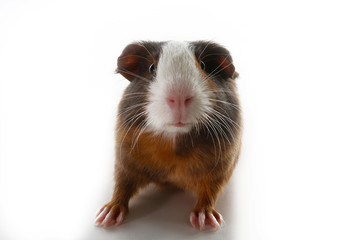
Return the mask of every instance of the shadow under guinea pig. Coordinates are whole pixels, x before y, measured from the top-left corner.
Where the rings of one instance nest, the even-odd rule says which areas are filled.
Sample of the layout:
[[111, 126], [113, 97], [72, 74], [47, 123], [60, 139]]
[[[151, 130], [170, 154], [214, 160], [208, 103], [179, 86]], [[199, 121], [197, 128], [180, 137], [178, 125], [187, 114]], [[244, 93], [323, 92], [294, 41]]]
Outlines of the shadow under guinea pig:
[[153, 185], [150, 185], [133, 198], [131, 200], [129, 204], [129, 213], [123, 225], [149, 217], [149, 223], [156, 223], [163, 224], [163, 222], [183, 223], [185, 218], [186, 220], [192, 208], [195, 203], [195, 198], [189, 193], [180, 189], [172, 187], [161, 188]]
[[236, 233], [236, 227], [234, 227], [239, 224], [234, 222], [234, 205], [233, 201], [235, 189], [231, 179], [229, 183], [220, 194], [215, 208], [224, 215], [225, 221], [228, 221], [219, 232], [209, 229], [201, 232], [191, 226], [189, 219], [190, 213], [196, 203], [196, 198], [189, 192], [173, 188], [160, 188], [154, 185], [150, 185], [142, 190], [135, 196], [131, 200], [129, 204], [129, 213], [124, 222], [119, 226], [107, 228], [92, 228], [86, 235], [86, 240], [101, 239], [105, 240], [132, 239], [155, 239], [159, 240], [178, 239], [204, 239], [208, 240], [219, 239], [231, 239]]

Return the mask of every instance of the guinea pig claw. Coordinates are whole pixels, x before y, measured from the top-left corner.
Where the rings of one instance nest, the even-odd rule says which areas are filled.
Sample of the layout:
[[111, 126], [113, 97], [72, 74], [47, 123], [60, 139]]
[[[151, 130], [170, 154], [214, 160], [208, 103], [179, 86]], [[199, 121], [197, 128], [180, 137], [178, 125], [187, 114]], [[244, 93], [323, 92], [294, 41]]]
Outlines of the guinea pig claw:
[[114, 223], [113, 219], [114, 217], [114, 212], [111, 210], [110, 210], [103, 221], [104, 228], [107, 228], [113, 225]]
[[121, 224], [124, 220], [124, 214], [121, 212], [120, 212], [116, 219], [115, 224], [117, 226]]
[[191, 212], [190, 217], [190, 222], [193, 227], [196, 228], [196, 223], [198, 220], [198, 219], [195, 213], [193, 212]]
[[99, 211], [95, 220], [95, 225], [99, 226], [102, 225], [103, 222], [105, 218], [110, 210], [110, 209], [106, 207], [101, 209], [99, 210], [101, 211]]
[[205, 225], [206, 216], [204, 212], [200, 212], [199, 215], [198, 220], [200, 232], [201, 231], [204, 229]]
[[208, 213], [207, 215], [208, 219], [207, 219], [209, 223], [210, 223], [212, 227], [216, 228], [217, 231], [220, 227], [220, 225], [213, 214], [212, 213]]

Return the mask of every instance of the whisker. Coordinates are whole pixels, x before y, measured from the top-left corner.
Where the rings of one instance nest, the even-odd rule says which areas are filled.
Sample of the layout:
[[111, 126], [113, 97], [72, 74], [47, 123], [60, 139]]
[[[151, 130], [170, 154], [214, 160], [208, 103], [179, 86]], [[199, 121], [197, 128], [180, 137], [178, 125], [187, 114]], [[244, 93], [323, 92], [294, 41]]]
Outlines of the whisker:
[[226, 101], [210, 98], [209, 99], [210, 101], [219, 102], [230, 106], [237, 110], [240, 110], [240, 107], [237, 105]]
[[193, 139], [191, 134], [188, 136], [190, 136], [191, 144], [192, 147], [194, 147], [194, 144]]
[[[229, 117], [228, 117], [223, 114], [219, 112], [214, 109], [213, 110], [217, 112], [217, 114], [221, 115], [222, 116], [228, 120], [230, 124], [231, 123], [234, 127], [235, 126], [239, 128], [241, 128], [241, 126], [239, 124]], [[220, 108], [219, 110], [221, 110]]]
[[209, 129], [207, 121], [209, 121], [205, 118], [203, 118], [199, 119], [199, 120], [204, 127], [205, 125], [205, 127], [207, 130], [207, 132], [210, 136], [212, 140], [214, 149], [215, 160], [216, 160], [216, 156], [217, 154], [215, 141], [212, 132], [211, 134], [211, 130]]
[[217, 130], [216, 132], [216, 127], [215, 127], [213, 122], [211, 116], [206, 113], [204, 115], [207, 120], [208, 120], [207, 123], [209, 123], [209, 126], [212, 130], [215, 136], [218, 143], [219, 149], [219, 160], [221, 157], [222, 151], [220, 139]]
[[208, 41], [206, 45], [200, 54], [198, 58], [201, 59], [202, 54], [203, 54], [208, 47], [210, 45], [211, 41]]
[[142, 102], [144, 103], [139, 103], [134, 105], [128, 106], [130, 107], [126, 107], [120, 112], [123, 113], [124, 113], [128, 111], [129, 110], [133, 110], [131, 109], [137, 108], [142, 109], [142, 106], [146, 106], [147, 104], [147, 102]]
[[204, 92], [209, 93], [235, 93], [233, 91], [229, 90], [207, 90]]
[[[232, 139], [234, 140], [235, 138], [233, 132], [233, 131], [226, 121], [227, 120], [229, 120], [229, 118], [223, 115], [224, 116], [221, 116], [222, 114], [214, 109], [212, 109], [212, 112], [216, 114], [214, 115], [219, 118], [225, 128], [229, 133], [230, 134]], [[228, 138], [227, 137], [227, 135], [225, 134], [228, 141], [230, 145], [231, 144]]]
[[139, 134], [136, 140], [135, 145], [137, 143], [141, 135], [152, 123], [152, 121], [148, 122], [150, 121], [145, 121], [144, 126], [143, 124], [142, 129]]
[[156, 60], [151, 53], [145, 46], [143, 43], [139, 42], [137, 44], [145, 49], [150, 56], [152, 57], [154, 63]]
[[126, 132], [125, 135], [124, 134], [121, 140], [120, 147], [120, 158], [121, 156], [121, 152], [122, 146], [127, 135], [132, 127], [136, 122], [139, 119], [146, 113], [144, 112], [140, 112], [142, 113], [138, 114], [138, 116], [129, 127], [128, 127]]
[[[230, 145], [231, 143], [226, 133], [222, 127], [222, 126], [221, 122], [223, 122], [225, 124], [223, 121], [221, 121], [221, 118], [215, 114], [213, 118], [212, 117], [214, 125], [218, 128], [215, 129], [217, 129], [221, 137], [225, 139]], [[220, 120], [220, 121], [216, 119], [219, 118]], [[224, 124], [225, 128], [227, 127]]]
[[153, 62], [147, 58], [143, 56], [131, 54], [132, 55], [128, 55], [121, 57], [117, 58], [120, 59], [127, 59], [125, 58], [135, 57], [143, 59], [151, 63]]
[[123, 114], [135, 108], [147, 105], [147, 102], [143, 103], [141, 103], [130, 106], [125, 108], [120, 111], [121, 114]]
[[233, 64], [231, 63], [228, 64], [224, 67], [216, 72], [212, 75], [208, 75], [211, 77], [215, 76], [222, 71], [222, 70], [227, 68]]
[[225, 56], [226, 58], [230, 56], [230, 54], [215, 53], [210, 53], [212, 54], [208, 54], [203, 57], [203, 59], [204, 59], [210, 56]]
[[151, 81], [151, 80], [141, 76], [130, 71], [121, 69], [119, 69], [115, 70], [119, 73], [122, 72], [138, 78], [146, 81]]
[[126, 95], [126, 99], [128, 100], [131, 99], [135, 99], [133, 98], [137, 99], [141, 99], [139, 100], [144, 101], [142, 97], [142, 95], [133, 95], [135, 96], [131, 96], [127, 97]]
[[145, 92], [133, 92], [135, 93], [131, 93], [123, 94], [123, 97], [131, 96], [136, 95], [143, 95], [147, 93]]
[[216, 127], [215, 127], [213, 122], [209, 119], [208, 122], [210, 126], [213, 130], [215, 135], [218, 142], [219, 149], [219, 153], [217, 156], [215, 153], [215, 163], [213, 167], [209, 172], [210, 175], [212, 171], [216, 168], [220, 161], [222, 157], [222, 152], [221, 145], [216, 129]]
[[195, 131], [198, 136], [200, 134], [199, 129], [199, 125], [198, 121], [196, 121], [194, 127], [195, 125]]
[[214, 76], [220, 72], [224, 69], [230, 66], [231, 65], [233, 64], [231, 63], [230, 63], [223, 68], [222, 68], [218, 71], [217, 71], [227, 59], [227, 57], [230, 55], [227, 55], [219, 65], [210, 73], [208, 75], [205, 79], [206, 80], [213, 77]]
[[138, 117], [140, 117], [144, 115], [145, 113], [145, 111], [141, 111], [143, 112], [140, 112], [138, 115], [136, 111], [135, 115], [125, 121], [118, 127], [118, 131], [130, 122], [137, 118]]
[[[146, 125], [147, 125], [147, 122], [145, 118], [139, 125], [136, 129], [133, 134], [132, 143], [130, 153], [133, 151], [138, 141], [140, 136], [144, 130]], [[137, 135], [135, 139], [135, 137], [136, 133]]]

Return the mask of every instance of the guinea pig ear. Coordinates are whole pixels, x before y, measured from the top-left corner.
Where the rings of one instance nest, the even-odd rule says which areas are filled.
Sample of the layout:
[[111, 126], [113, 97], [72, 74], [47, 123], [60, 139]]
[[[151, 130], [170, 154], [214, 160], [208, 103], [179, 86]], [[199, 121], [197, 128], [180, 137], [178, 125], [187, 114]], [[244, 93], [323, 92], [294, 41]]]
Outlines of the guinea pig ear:
[[152, 62], [150, 57], [149, 59], [149, 53], [145, 47], [141, 44], [134, 43], [127, 46], [117, 60], [117, 66], [116, 73], [122, 74], [127, 80], [131, 81], [138, 77], [144, 77], [144, 70], [149, 68], [145, 66], [149, 66]]
[[210, 42], [203, 41], [194, 42], [195, 49], [195, 53], [198, 59], [204, 63], [204, 71], [208, 74], [212, 76], [219, 76], [223, 79], [230, 79], [228, 78], [234, 79], [238, 77], [238, 73], [236, 72], [233, 64], [231, 55], [227, 49], [216, 43], [209, 41]]
[[221, 53], [212, 53], [214, 54], [205, 55], [201, 60], [204, 64], [204, 69], [203, 69], [208, 75], [216, 77], [220, 77], [223, 79], [230, 79], [228, 78], [235, 79], [238, 75], [237, 71], [235, 73], [235, 68], [233, 64], [230, 56], [225, 54], [225, 55]]
[[235, 68], [232, 62], [230, 55], [227, 56], [221, 55], [216, 58], [216, 62], [218, 66], [219, 69], [213, 71], [217, 71], [223, 76], [227, 79], [230, 78], [234, 79], [237, 77], [238, 73], [235, 72]]

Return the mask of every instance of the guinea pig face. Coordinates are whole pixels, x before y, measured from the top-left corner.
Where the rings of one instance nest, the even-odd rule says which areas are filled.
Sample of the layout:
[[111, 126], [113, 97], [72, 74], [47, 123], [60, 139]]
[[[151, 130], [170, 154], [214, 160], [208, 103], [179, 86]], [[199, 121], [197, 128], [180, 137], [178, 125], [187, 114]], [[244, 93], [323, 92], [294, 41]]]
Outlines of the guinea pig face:
[[[235, 71], [231, 62], [231, 58], [227, 50], [216, 44], [209, 42], [184, 42], [171, 41], [167, 42], [145, 42], [129, 45], [118, 59], [118, 71], [131, 81], [131, 85], [141, 84], [146, 92], [144, 99], [145, 102], [143, 111], [146, 119], [146, 130], [156, 134], [175, 135], [179, 133], [185, 133], [189, 132], [193, 129], [198, 129], [202, 123], [207, 121], [213, 113], [218, 100], [219, 88], [223, 89], [229, 79], [234, 78]], [[224, 93], [230, 90], [225, 88]]]
[[162, 51], [156, 69], [156, 76], [149, 86], [149, 103], [146, 108], [147, 115], [149, 120], [151, 130], [155, 132], [176, 133], [184, 133], [190, 131], [198, 122], [202, 118], [204, 114], [209, 112], [211, 107], [210, 96], [210, 90], [191, 49], [189, 43], [179, 42], [168, 42], [162, 47]]

